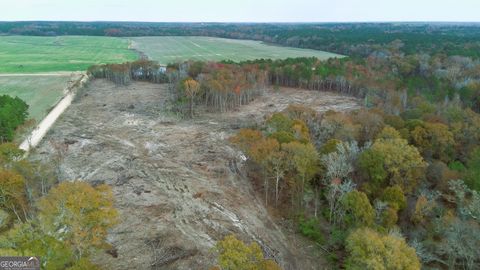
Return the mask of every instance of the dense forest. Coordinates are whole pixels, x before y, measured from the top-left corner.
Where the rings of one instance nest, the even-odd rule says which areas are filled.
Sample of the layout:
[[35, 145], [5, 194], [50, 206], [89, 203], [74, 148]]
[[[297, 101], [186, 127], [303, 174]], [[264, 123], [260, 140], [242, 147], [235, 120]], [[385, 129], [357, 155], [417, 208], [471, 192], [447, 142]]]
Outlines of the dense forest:
[[480, 29], [478, 24], [472, 23], [307, 23], [290, 24], [272, 23], [158, 23], [136, 22], [0, 22], [0, 34], [11, 35], [35, 35], [44, 36], [67, 35], [120, 36], [210, 36], [228, 38], [257, 40], [280, 45], [323, 50], [351, 56], [365, 57], [374, 52], [382, 53], [384, 46], [395, 41], [402, 41], [403, 45], [401, 51], [406, 54], [427, 53], [442, 53], [448, 55], [455, 55], [468, 56], [476, 59], [480, 57]]

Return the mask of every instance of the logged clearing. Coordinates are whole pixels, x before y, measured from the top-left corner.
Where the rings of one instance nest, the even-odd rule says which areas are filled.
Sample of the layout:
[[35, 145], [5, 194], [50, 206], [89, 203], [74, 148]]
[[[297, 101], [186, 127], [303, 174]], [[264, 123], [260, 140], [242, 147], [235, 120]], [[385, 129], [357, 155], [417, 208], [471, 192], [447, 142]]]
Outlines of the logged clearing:
[[210, 61], [232, 60], [236, 62], [241, 61], [259, 59], [281, 59], [299, 57], [316, 57], [323, 60], [334, 57], [343, 57], [339, 55], [323, 51], [270, 45], [258, 41], [229, 39], [209, 37], [175, 36], [166, 36], [162, 37], [145, 37], [131, 38], [133, 48], [144, 53], [151, 59], [164, 64], [189, 60]]
[[32, 118], [39, 122], [48, 112], [64, 95], [64, 90], [69, 84], [69, 83], [77, 78], [79, 74], [68, 72], [70, 73], [46, 74], [39, 75], [35, 74], [23, 75], [19, 74], [0, 75], [0, 95], [9, 95], [13, 97], [17, 96], [26, 102], [29, 106], [29, 118]]
[[129, 49], [129, 43], [127, 39], [108, 37], [74, 36], [42, 37], [29, 36], [0, 36], [0, 73], [31, 73], [61, 71], [85, 71], [90, 66], [94, 64], [115, 63], [119, 63], [136, 60], [139, 57], [137, 53]]
[[[108, 240], [116, 250], [117, 258], [106, 253], [98, 255], [95, 260], [107, 269], [207, 269], [215, 262], [211, 247], [226, 235], [234, 233], [247, 242], [255, 240], [287, 270], [300, 269], [321, 269], [323, 255], [311, 242], [307, 242], [270, 216], [247, 177], [242, 154], [226, 140], [241, 127], [246, 127], [262, 121], [267, 114], [285, 109], [290, 103], [306, 104], [320, 111], [333, 110], [351, 110], [359, 107], [359, 102], [354, 98], [327, 93], [292, 89], [269, 90], [250, 104], [225, 114], [203, 113], [194, 120], [181, 120], [171, 115], [165, 108], [168, 92], [166, 85], [135, 82], [128, 86], [119, 87], [105, 80], [94, 80], [77, 98], [56, 123], [30, 158], [58, 162], [61, 180], [81, 179], [94, 184], [106, 183], [112, 186], [121, 222], [109, 235]], [[63, 145], [62, 151], [56, 151], [58, 145]]]

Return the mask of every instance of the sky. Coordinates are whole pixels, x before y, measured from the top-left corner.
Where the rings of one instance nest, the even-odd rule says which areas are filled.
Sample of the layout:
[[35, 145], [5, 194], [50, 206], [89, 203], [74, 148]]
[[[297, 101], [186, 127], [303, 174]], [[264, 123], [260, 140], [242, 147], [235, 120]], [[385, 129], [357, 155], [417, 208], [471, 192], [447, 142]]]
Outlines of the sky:
[[430, 21], [459, 22], [480, 22], [480, 0], [195, 0], [26, 0], [0, 0], [0, 21], [37, 20], [84, 21], [138, 21], [161, 22], [342, 22], [387, 21]]

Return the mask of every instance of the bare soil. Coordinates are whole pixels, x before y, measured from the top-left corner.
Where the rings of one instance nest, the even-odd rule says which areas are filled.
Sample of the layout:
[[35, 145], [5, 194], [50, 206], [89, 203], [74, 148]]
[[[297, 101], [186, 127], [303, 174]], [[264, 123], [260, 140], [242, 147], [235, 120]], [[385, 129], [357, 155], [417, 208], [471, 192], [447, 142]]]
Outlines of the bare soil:
[[[165, 110], [168, 94], [166, 85], [137, 82], [125, 87], [118, 87], [105, 80], [94, 80], [57, 121], [31, 158], [46, 160], [60, 159], [60, 180], [80, 179], [94, 184], [105, 183], [112, 186], [121, 222], [111, 233], [108, 240], [116, 250], [96, 256], [95, 260], [107, 269], [207, 269], [215, 263], [215, 256], [211, 249], [216, 241], [231, 233], [248, 242], [257, 240], [268, 255], [273, 257], [286, 269], [324, 269], [324, 262], [317, 256], [312, 256], [312, 247], [305, 245], [301, 238], [287, 230], [269, 215], [260, 196], [256, 194], [245, 175], [242, 154], [226, 140], [239, 128], [262, 122], [266, 114], [285, 109], [291, 103], [308, 105], [319, 111], [334, 110], [350, 110], [360, 107], [357, 99], [328, 93], [290, 89], [270, 90], [250, 104], [228, 113], [204, 113], [193, 120], [181, 120]], [[60, 143], [69, 147], [60, 157], [54, 146]]]

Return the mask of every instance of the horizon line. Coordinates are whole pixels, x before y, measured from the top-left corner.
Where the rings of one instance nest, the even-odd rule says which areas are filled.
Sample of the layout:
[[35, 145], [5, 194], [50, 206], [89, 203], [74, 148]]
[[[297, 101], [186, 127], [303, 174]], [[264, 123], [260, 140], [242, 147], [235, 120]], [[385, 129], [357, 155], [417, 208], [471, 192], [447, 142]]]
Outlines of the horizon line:
[[480, 23], [480, 21], [452, 21], [430, 20], [432, 21], [424, 20], [412, 20], [404, 21], [398, 20], [384, 21], [380, 20], [350, 21], [143, 21], [121, 20], [45, 20], [41, 19], [39, 20], [0, 20], [0, 23], [10, 23], [33, 22], [69, 22], [73, 23], [77, 22], [82, 23], [176, 23], [180, 24], [185, 23], [189, 23], [198, 24], [207, 23], [216, 24], [214, 23], [223, 24], [291, 24], [333, 24], [337, 23], [341, 24], [362, 23], [448, 23], [453, 24], [457, 23], [468, 24], [476, 24]]

